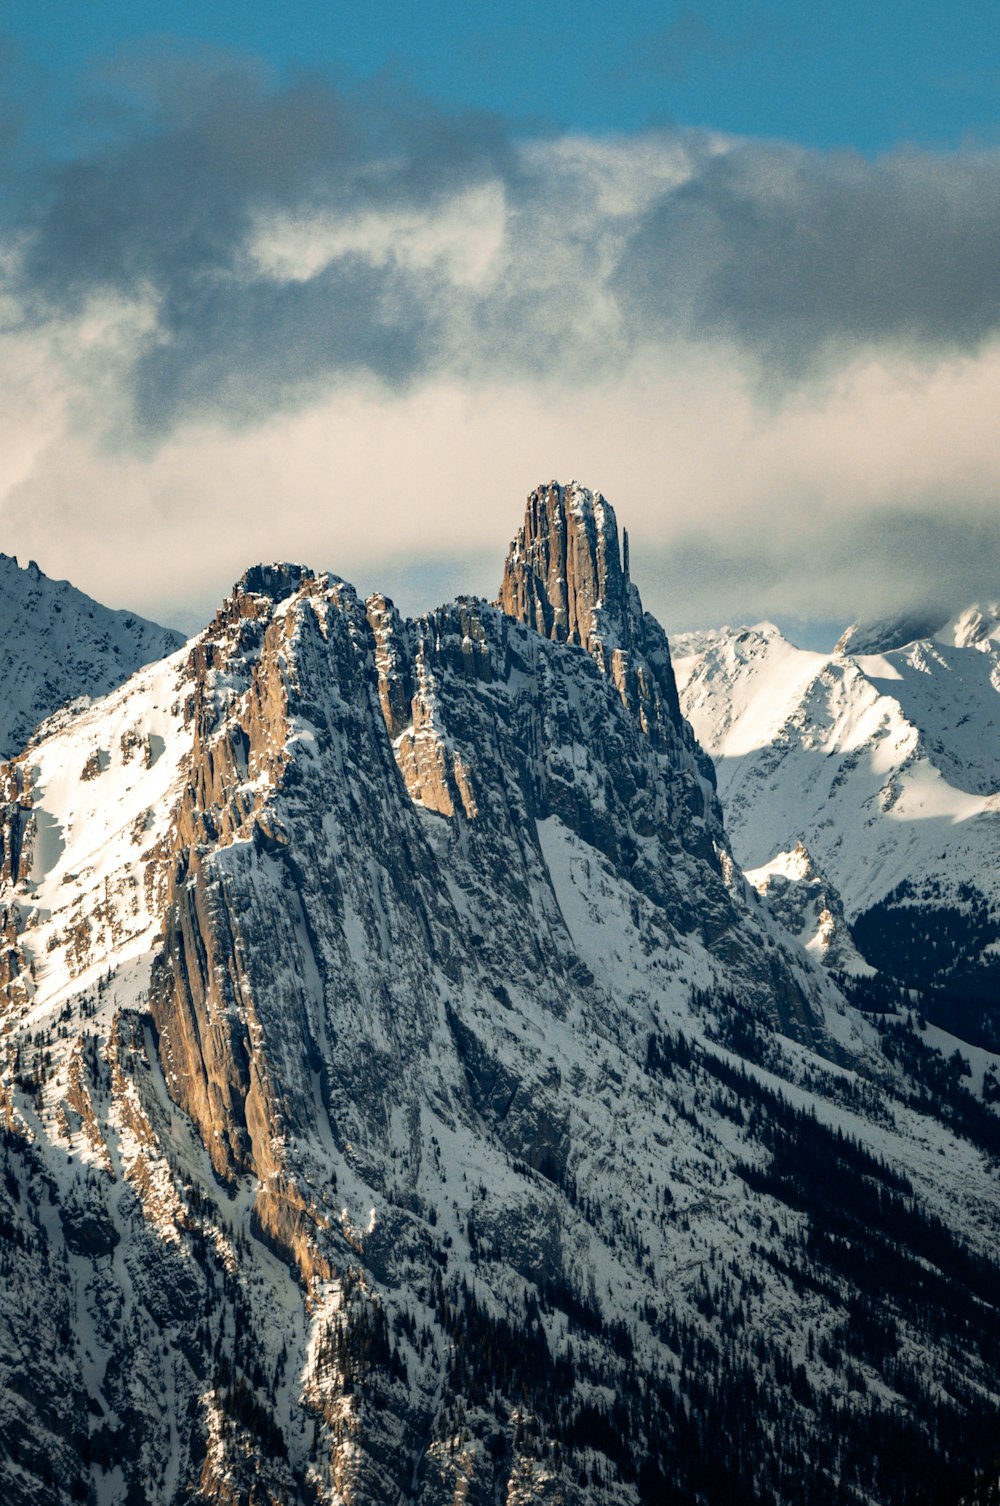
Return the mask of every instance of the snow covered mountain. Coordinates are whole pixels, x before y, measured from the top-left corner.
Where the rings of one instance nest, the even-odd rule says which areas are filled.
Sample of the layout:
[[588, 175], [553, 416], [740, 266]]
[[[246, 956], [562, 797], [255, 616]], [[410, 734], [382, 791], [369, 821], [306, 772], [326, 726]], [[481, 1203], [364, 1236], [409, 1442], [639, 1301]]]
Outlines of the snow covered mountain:
[[707, 761], [680, 712], [667, 638], [640, 604], [610, 504], [581, 486], [538, 488], [508, 556], [497, 606], [469, 597], [408, 622], [386, 600], [291, 564], [250, 569], [201, 636], [52, 731], [0, 770], [0, 1122], [0, 1497], [11, 1506], [353, 1503], [597, 1503], [905, 1502], [993, 1457], [1000, 1358], [996, 1116], [986, 1102], [1000, 1062], [981, 1052], [972, 1084], [903, 1017], [872, 1021], [854, 1008], [737, 871]]
[[803, 843], [814, 869], [837, 896], [858, 945], [869, 963], [910, 984], [945, 994], [956, 1031], [1000, 1040], [1000, 1018], [989, 1023], [1000, 975], [1000, 612], [995, 605], [968, 609], [923, 637], [907, 641], [912, 619], [852, 628], [829, 656], [796, 649], [772, 624], [686, 636], [674, 645], [681, 701], [700, 741], [713, 757], [734, 854], [746, 870], [763, 869]]
[[0, 757], [10, 758], [19, 752], [40, 722], [80, 696], [98, 697], [108, 693], [143, 665], [168, 654], [183, 644], [183, 635], [145, 620], [132, 613], [105, 608], [64, 581], [50, 580], [33, 561], [23, 570], [15, 557], [0, 554]]
[[837, 972], [855, 978], [871, 977], [876, 972], [857, 949], [846, 921], [840, 895], [816, 868], [805, 845], [799, 841], [791, 852], [782, 852], [760, 868], [747, 870], [745, 875], [779, 921], [816, 959]]

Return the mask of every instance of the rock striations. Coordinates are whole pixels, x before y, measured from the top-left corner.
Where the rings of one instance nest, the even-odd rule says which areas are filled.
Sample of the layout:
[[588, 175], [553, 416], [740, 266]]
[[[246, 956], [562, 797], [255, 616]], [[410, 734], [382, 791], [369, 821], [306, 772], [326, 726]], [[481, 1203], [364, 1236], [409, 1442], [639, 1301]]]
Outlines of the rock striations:
[[466, 597], [412, 621], [336, 578], [281, 564], [249, 570], [201, 635], [3, 766], [0, 1210], [0, 1493], [5, 1501], [294, 1506], [661, 1502], [910, 1500], [917, 1485], [984, 1460], [991, 1447], [999, 1349], [992, 1121], [930, 1112], [875, 1032], [747, 886], [733, 863], [708, 766], [679, 710], [667, 641], [630, 583], [611, 506], [580, 486], [537, 490], [505, 568], [499, 606]]
[[642, 610], [640, 598], [629, 577], [629, 550], [627, 530], [620, 546], [615, 512], [606, 499], [573, 481], [567, 488], [554, 482], [530, 494], [525, 521], [509, 551], [498, 602], [503, 611], [554, 641], [579, 645], [593, 655], [653, 740], [680, 741], [696, 749], [680, 711], [666, 636], [657, 621]]
[[498, 603], [506, 614], [526, 623], [547, 638], [582, 646], [602, 659], [606, 672], [611, 668], [603, 646], [609, 630], [613, 640], [620, 634], [626, 651], [631, 645], [631, 630], [634, 610], [629, 583], [627, 531], [620, 547], [615, 513], [606, 499], [573, 482], [567, 488], [553, 482], [529, 495], [525, 521], [509, 551]]

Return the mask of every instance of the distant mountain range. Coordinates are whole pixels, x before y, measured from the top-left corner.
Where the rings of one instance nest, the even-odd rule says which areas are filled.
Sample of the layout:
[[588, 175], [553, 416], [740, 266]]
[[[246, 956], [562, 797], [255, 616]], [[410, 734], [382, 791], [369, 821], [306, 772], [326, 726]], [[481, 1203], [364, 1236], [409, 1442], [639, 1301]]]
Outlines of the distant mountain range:
[[33, 561], [23, 570], [15, 557], [0, 553], [0, 757], [12, 757], [19, 752], [40, 722], [79, 697], [96, 698], [114, 689], [144, 664], [169, 654], [185, 640], [182, 634], [156, 625], [130, 612], [109, 610], [63, 581], [51, 581]]
[[1000, 779], [1000, 606], [971, 606], [947, 622], [919, 622], [912, 618], [850, 628], [831, 656], [797, 650], [770, 624], [684, 636], [673, 645], [683, 707], [700, 741], [713, 757], [735, 856], [746, 870], [768, 869], [799, 843], [841, 907], [856, 944], [869, 963], [905, 984], [929, 991], [932, 1013], [962, 1036], [1000, 1047]]
[[[984, 1487], [996, 1448], [1000, 1355], [999, 1057], [931, 1022], [889, 942], [879, 959], [864, 917], [931, 903], [962, 915], [965, 971], [988, 971], [991, 942], [974, 949], [967, 916], [992, 913], [993, 631], [853, 655], [802, 655], [769, 627], [688, 638], [675, 667], [663, 628], [643, 609], [612, 505], [582, 485], [549, 483], [531, 493], [493, 604], [470, 596], [407, 620], [386, 600], [294, 563], [253, 566], [189, 644], [133, 618], [101, 653], [85, 646], [63, 697], [88, 695], [0, 765], [0, 1500], [12, 1506], [338, 1506], [388, 1503], [595, 1506], [907, 1503]], [[58, 712], [48, 619], [93, 609], [77, 594], [31, 575], [37, 605], [17, 615], [22, 670], [13, 718]], [[159, 654], [109, 688], [115, 659]], [[966, 976], [942, 962], [934, 989]]]

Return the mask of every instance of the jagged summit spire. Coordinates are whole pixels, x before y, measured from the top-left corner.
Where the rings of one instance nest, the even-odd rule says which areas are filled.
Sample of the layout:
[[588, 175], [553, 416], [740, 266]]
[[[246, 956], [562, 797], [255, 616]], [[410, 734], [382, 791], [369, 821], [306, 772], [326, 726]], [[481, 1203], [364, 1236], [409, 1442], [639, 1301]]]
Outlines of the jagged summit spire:
[[567, 487], [553, 481], [534, 490], [528, 497], [525, 520], [509, 550], [498, 600], [504, 612], [533, 627], [546, 637], [579, 645], [593, 652], [598, 640], [606, 643], [611, 636], [622, 648], [631, 645], [631, 613], [627, 533], [620, 551], [617, 521], [611, 504], [602, 496], [572, 480]]
[[623, 530], [621, 545], [615, 511], [607, 499], [574, 481], [565, 486], [554, 481], [536, 488], [528, 497], [524, 523], [509, 549], [497, 604], [506, 613], [551, 639], [578, 645], [591, 654], [654, 740], [692, 742], [681, 715], [666, 636], [656, 620], [644, 613], [638, 591], [630, 581], [628, 534]]
[[247, 569], [236, 583], [231, 594], [235, 597], [254, 595], [267, 596], [279, 603], [295, 593], [305, 582], [314, 578], [313, 572], [300, 563], [286, 561], [260, 562]]

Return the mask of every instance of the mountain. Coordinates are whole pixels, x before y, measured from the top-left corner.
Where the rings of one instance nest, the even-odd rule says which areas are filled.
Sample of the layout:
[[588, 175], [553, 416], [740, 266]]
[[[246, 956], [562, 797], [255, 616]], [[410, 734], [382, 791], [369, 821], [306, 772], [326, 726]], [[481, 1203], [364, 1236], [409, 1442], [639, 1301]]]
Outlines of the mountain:
[[114, 689], [144, 664], [163, 657], [182, 645], [183, 635], [127, 612], [109, 610], [65, 582], [50, 580], [33, 561], [23, 570], [15, 557], [0, 555], [0, 757], [10, 758], [19, 752], [40, 722], [80, 696], [99, 697]]
[[838, 892], [816, 868], [807, 848], [800, 840], [790, 852], [783, 852], [756, 870], [748, 869], [745, 876], [761, 896], [774, 916], [819, 961], [832, 970], [856, 978], [870, 977], [878, 971], [865, 961], [855, 944], [844, 914], [843, 902]]
[[910, 987], [930, 991], [932, 1013], [962, 1037], [1000, 1047], [1000, 1017], [995, 1010], [1000, 959], [1000, 608], [971, 607], [936, 628], [932, 636], [905, 640], [913, 620], [854, 627], [828, 655], [797, 650], [772, 624], [686, 636], [676, 644], [681, 700], [701, 743], [713, 756], [734, 854], [745, 869], [757, 870], [803, 843], [815, 868], [838, 896], [856, 945], [869, 963]]
[[585, 487], [550, 484], [532, 493], [494, 605], [467, 596], [412, 621], [336, 578], [286, 563], [248, 570], [201, 636], [79, 713], [2, 768], [0, 1080], [0, 1496], [12, 1506], [342, 1503], [597, 1503], [910, 1502], [992, 1463], [1000, 1357], [995, 1179], [1000, 1123], [983, 1096], [991, 1065], [977, 1057], [973, 1084], [902, 1014], [873, 1018], [856, 1009], [738, 872], [707, 760], [680, 712], [669, 644], [632, 585], [612, 506]]

